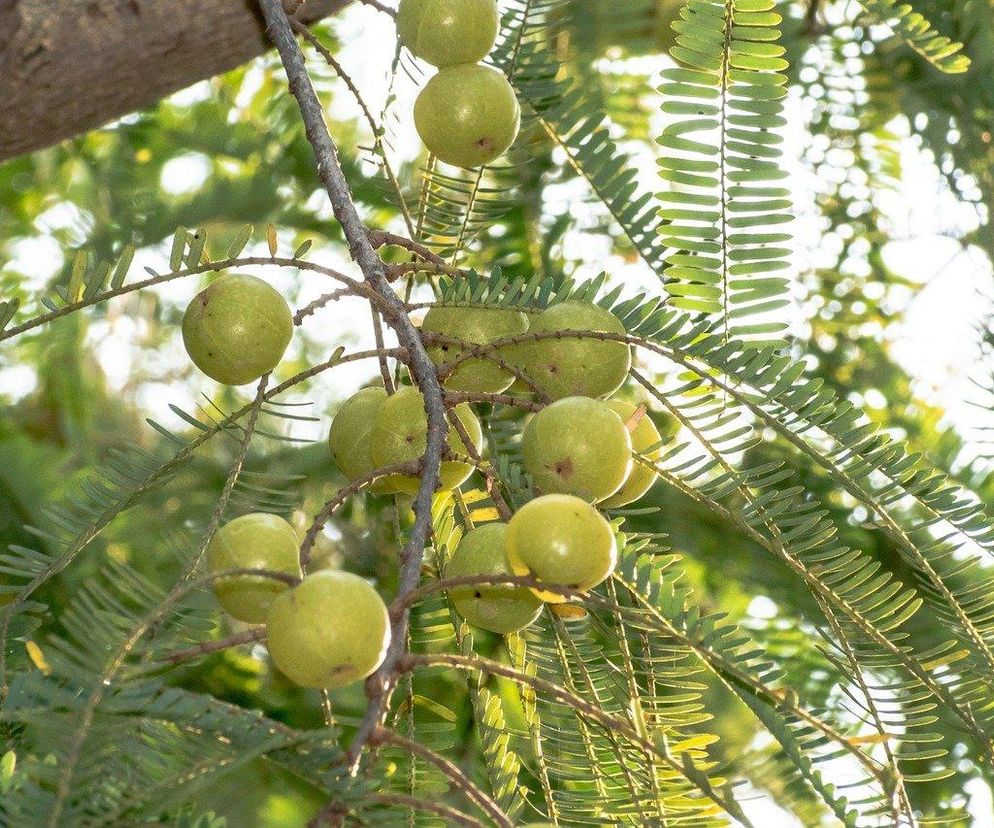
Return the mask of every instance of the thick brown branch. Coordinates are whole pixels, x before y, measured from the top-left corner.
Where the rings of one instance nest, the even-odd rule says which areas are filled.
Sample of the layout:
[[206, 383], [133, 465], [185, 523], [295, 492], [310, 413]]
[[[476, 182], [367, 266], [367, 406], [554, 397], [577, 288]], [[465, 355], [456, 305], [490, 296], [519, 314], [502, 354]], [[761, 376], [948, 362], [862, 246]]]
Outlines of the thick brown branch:
[[[38, 149], [96, 128], [129, 113], [155, 104], [158, 100], [189, 85], [240, 66], [266, 50], [263, 24], [253, 4], [244, 0], [124, 0], [17, 0], [0, 4], [0, 160]], [[341, 9], [349, 0], [308, 0], [300, 10], [300, 21], [310, 24]]]

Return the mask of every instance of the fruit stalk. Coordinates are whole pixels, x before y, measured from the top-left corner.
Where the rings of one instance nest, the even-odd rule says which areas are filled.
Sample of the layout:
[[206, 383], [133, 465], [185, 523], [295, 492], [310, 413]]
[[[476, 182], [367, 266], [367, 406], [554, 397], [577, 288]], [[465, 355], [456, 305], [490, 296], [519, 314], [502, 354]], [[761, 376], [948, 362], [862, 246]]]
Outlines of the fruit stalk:
[[[391, 609], [392, 631], [391, 645], [381, 667], [366, 683], [367, 711], [347, 751], [347, 760], [350, 772], [356, 772], [365, 746], [383, 719], [396, 680], [398, 660], [405, 654], [409, 618], [405, 595], [418, 586], [423, 552], [430, 528], [432, 496], [439, 483], [440, 468], [448, 430], [441, 386], [434, 367], [415, 328], [407, 316], [405, 304], [389, 285], [384, 264], [374, 249], [354, 204], [349, 185], [338, 158], [337, 148], [327, 129], [322, 108], [310, 80], [301, 50], [280, 0], [259, 0], [269, 35], [278, 51], [288, 79], [289, 88], [299, 106], [307, 138], [316, 156], [318, 175], [328, 193], [334, 214], [342, 228], [352, 258], [360, 268], [365, 281], [380, 297], [385, 322], [394, 330], [400, 343], [408, 352], [409, 368], [423, 395], [428, 424], [426, 449], [423, 459], [420, 485], [413, 504], [415, 519], [408, 542], [402, 550], [397, 595]], [[330, 801], [315, 818], [314, 824], [325, 822], [335, 808]]]

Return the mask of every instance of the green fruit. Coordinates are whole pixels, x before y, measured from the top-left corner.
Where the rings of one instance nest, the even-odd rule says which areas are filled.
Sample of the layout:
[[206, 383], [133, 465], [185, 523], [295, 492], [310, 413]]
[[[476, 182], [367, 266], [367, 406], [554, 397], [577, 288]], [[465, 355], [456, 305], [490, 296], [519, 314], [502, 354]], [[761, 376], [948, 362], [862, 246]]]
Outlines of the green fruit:
[[[542, 604], [528, 588], [490, 585], [471, 585], [450, 589], [449, 594], [458, 613], [472, 625], [497, 633], [506, 634], [520, 630], [532, 623], [540, 612]], [[472, 530], [462, 538], [445, 569], [445, 578], [476, 575], [511, 575], [505, 558], [504, 545], [506, 525], [502, 523], [491, 523]]]
[[[514, 309], [449, 307], [437, 306], [429, 309], [420, 329], [478, 345], [521, 334], [528, 330], [528, 314]], [[453, 370], [445, 380], [445, 386], [450, 389], [460, 391], [497, 393], [506, 390], [515, 377], [492, 360], [480, 357], [466, 360]], [[429, 348], [429, 355], [437, 366], [458, 360], [464, 349], [449, 344]], [[494, 353], [509, 361], [506, 349], [499, 349]]]
[[396, 19], [398, 37], [413, 54], [438, 67], [475, 63], [485, 57], [494, 45], [499, 27], [498, 10], [495, 0], [401, 0]]
[[256, 380], [274, 368], [280, 362], [292, 335], [293, 323], [289, 308], [281, 295], [266, 282], [253, 276], [230, 274], [221, 276], [194, 297], [185, 312], [182, 324], [183, 341], [190, 358], [201, 371], [219, 382], [230, 385], [242, 385]]
[[[631, 353], [628, 345], [622, 342], [589, 338], [546, 338], [515, 345], [514, 354], [523, 372], [554, 400], [569, 396], [606, 397], [617, 390], [625, 380], [631, 365]], [[549, 307], [531, 320], [530, 333], [574, 330], [625, 335], [625, 328], [613, 313], [588, 302], [577, 300], [568, 300]]]
[[632, 470], [632, 444], [630, 435], [621, 417], [604, 402], [586, 397], [567, 397], [551, 404], [533, 416], [524, 429], [522, 440], [524, 467], [532, 477], [537, 490], [546, 494], [558, 493], [575, 495], [588, 502], [603, 500], [619, 490]]
[[472, 168], [490, 163], [506, 151], [515, 140], [520, 124], [520, 109], [512, 87], [502, 73], [482, 65], [465, 64], [441, 69], [426, 85], [415, 102], [414, 115], [417, 130], [427, 148], [440, 160], [458, 167]]
[[[421, 393], [416, 388], [406, 387], [399, 390], [382, 404], [376, 416], [372, 431], [372, 460], [377, 467], [418, 460], [425, 454], [427, 440], [427, 418]], [[474, 470], [471, 464], [455, 461], [444, 461], [441, 465], [441, 489], [453, 489], [462, 484]], [[455, 406], [455, 414], [466, 430], [477, 452], [481, 452], [483, 447], [482, 429], [478, 420], [467, 404]], [[418, 476], [394, 475], [387, 479], [398, 491], [416, 495], [420, 484]], [[447, 439], [449, 448], [458, 455], [468, 456], [469, 452], [455, 427], [450, 424]]]
[[381, 665], [390, 642], [390, 624], [387, 608], [376, 590], [360, 576], [341, 571], [324, 570], [308, 576], [297, 586], [279, 595], [273, 602], [267, 621], [267, 645], [271, 659], [277, 668], [297, 685], [314, 688], [337, 688], [368, 677]]
[[[621, 400], [610, 400], [605, 403], [619, 415], [629, 429], [633, 450], [651, 460], [658, 459], [662, 450], [658, 448], [651, 452], [647, 450], [657, 445], [661, 438], [659, 432], [651, 418], [644, 412], [632, 430], [628, 424], [638, 411], [638, 407], [632, 403]], [[656, 480], [656, 472], [639, 462], [633, 462], [631, 471], [621, 488], [614, 494], [602, 502], [602, 507], [609, 508], [621, 507], [639, 499], [649, 490]]]
[[[508, 523], [505, 538], [505, 553], [512, 572], [516, 575], [532, 575], [541, 582], [584, 591], [596, 586], [611, 574], [616, 564], [617, 550], [611, 526], [593, 506], [571, 495], [554, 494], [535, 498], [517, 511]], [[551, 591], [536, 589], [535, 594], [543, 600], [552, 603], [562, 603], [567, 599]]]
[[[218, 573], [235, 569], [265, 569], [297, 577], [302, 576], [299, 561], [299, 539], [293, 527], [286, 521], [274, 515], [263, 513], [251, 513], [230, 521], [216, 531], [207, 548], [211, 572]], [[285, 582], [262, 576], [238, 575], [214, 580], [213, 588], [220, 605], [233, 617], [248, 623], [263, 623], [274, 598], [289, 588]]]
[[[376, 468], [371, 455], [371, 435], [376, 415], [388, 396], [383, 387], [368, 387], [360, 390], [341, 405], [334, 418], [329, 433], [329, 449], [338, 468], [350, 482], [365, 477]], [[370, 485], [369, 490], [382, 493], [395, 491], [386, 480], [381, 479]]]

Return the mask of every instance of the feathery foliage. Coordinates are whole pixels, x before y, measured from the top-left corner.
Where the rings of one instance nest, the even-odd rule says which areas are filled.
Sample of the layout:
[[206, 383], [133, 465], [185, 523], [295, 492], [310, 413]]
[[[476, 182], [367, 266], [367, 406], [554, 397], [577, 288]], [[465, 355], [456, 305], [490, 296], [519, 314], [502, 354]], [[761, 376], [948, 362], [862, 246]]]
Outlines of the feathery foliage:
[[[634, 366], [620, 395], [646, 407], [662, 438], [632, 458], [659, 478], [645, 501], [608, 511], [619, 562], [605, 583], [543, 611], [529, 628], [503, 637], [468, 625], [443, 588], [448, 562], [467, 531], [513, 513], [537, 494], [522, 459], [521, 426], [544, 401], [523, 382], [475, 401], [485, 446], [467, 485], [435, 495], [416, 585], [400, 574], [415, 525], [408, 499], [345, 483], [326, 451], [326, 415], [349, 385], [377, 373], [387, 389], [411, 379], [411, 347], [393, 348], [398, 314], [368, 279], [355, 278], [316, 187], [312, 151], [277, 66], [267, 59], [219, 79], [201, 101], [178, 102], [0, 170], [13, 265], [0, 273], [0, 342], [34, 370], [36, 389], [17, 396], [0, 425], [0, 504], [13, 516], [0, 532], [0, 825], [302, 825], [318, 813], [380, 825], [763, 825], [790, 815], [805, 825], [886, 826], [967, 825], [972, 784], [994, 782], [994, 532], [989, 456], [941, 428], [879, 341], [908, 282], [890, 270], [883, 248], [896, 237], [882, 192], [901, 189], [909, 132], [934, 155], [936, 178], [978, 215], [956, 244], [989, 242], [991, 89], [975, 74], [994, 65], [994, 32], [985, 3], [876, 0], [811, 5], [805, 18], [774, 0], [637, 0], [590, 9], [574, 0], [503, 0], [498, 40], [487, 62], [506, 75], [522, 107], [522, 135], [505, 158], [472, 171], [405, 154], [398, 133], [427, 67], [402, 48], [384, 48], [382, 101], [367, 89], [335, 21], [300, 37], [320, 93], [333, 103], [341, 87], [358, 107], [358, 125], [327, 119], [368, 230], [382, 234], [383, 271], [412, 315], [428, 306], [523, 310], [530, 317], [567, 300], [593, 302], [619, 319], [625, 334], [576, 333], [631, 346]], [[253, 511], [285, 516], [314, 542], [308, 572], [331, 565], [364, 575], [409, 621], [379, 719], [365, 731], [377, 680], [326, 693], [295, 688], [267, 660], [263, 631], [220, 613], [202, 559], [220, 524]], [[292, 350], [258, 388], [195, 394], [189, 374], [161, 372], [194, 281], [228, 270], [263, 274], [298, 304]], [[45, 285], [19, 276], [18, 241], [59, 220], [21, 192], [34, 179], [69, 205], [88, 181], [100, 192], [58, 241], [62, 261]], [[121, 318], [147, 339], [125, 372], [145, 378], [102, 388], [86, 378], [109, 373], [83, 360], [95, 342], [117, 348]], [[172, 194], [160, 155], [210, 167], [198, 193]], [[812, 212], [833, 264], [798, 254]], [[977, 350], [989, 370], [990, 308], [978, 301]], [[154, 191], [163, 203], [132, 217], [133, 187]], [[71, 405], [58, 395], [75, 382], [93, 406]], [[479, 348], [542, 341], [528, 333]], [[983, 405], [993, 374], [980, 371]], [[660, 193], [645, 180], [654, 161]]]

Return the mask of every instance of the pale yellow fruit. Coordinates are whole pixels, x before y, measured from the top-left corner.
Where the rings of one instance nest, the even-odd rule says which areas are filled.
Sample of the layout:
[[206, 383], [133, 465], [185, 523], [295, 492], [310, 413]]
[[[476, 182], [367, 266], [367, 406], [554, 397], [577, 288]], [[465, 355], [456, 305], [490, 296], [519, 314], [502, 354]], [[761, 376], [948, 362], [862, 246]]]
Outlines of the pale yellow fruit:
[[298, 586], [279, 595], [273, 602], [267, 620], [267, 646], [274, 665], [296, 685], [314, 688], [338, 688], [368, 677], [382, 664], [390, 642], [390, 625], [387, 607], [375, 589], [361, 577], [343, 571], [324, 570], [307, 576]]

